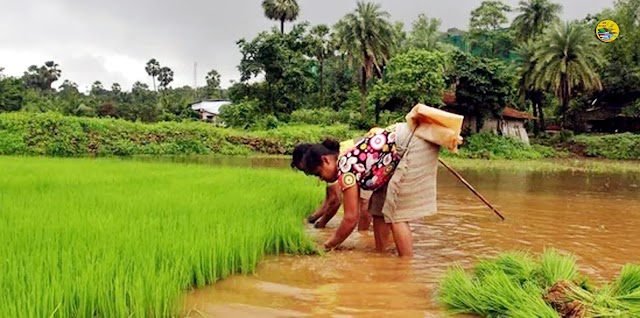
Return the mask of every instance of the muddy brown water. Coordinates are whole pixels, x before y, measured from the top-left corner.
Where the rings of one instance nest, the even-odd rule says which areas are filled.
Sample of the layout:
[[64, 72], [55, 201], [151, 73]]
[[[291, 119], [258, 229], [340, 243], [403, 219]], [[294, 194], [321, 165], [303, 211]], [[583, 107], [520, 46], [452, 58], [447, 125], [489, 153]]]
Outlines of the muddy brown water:
[[[272, 256], [264, 258], [255, 275], [236, 275], [208, 287], [189, 292], [185, 297], [185, 317], [444, 317], [446, 311], [436, 302], [437, 284], [448, 267], [458, 263], [468, 269], [477, 258], [492, 256], [504, 251], [523, 250], [539, 253], [547, 246], [576, 254], [580, 269], [596, 283], [614, 278], [625, 263], [640, 263], [640, 175], [634, 174], [540, 173], [529, 172], [460, 170], [467, 180], [506, 216], [506, 221], [502, 221], [446, 170], [440, 169], [438, 176], [438, 214], [412, 224], [416, 257], [408, 261], [397, 258], [392, 247], [386, 255], [374, 253], [373, 232], [356, 232], [343, 244], [345, 250], [332, 252], [325, 256]], [[280, 159], [247, 159], [234, 162], [242, 166], [287, 167], [288, 161]], [[320, 243], [331, 235], [340, 222], [339, 214], [324, 230], [306, 228]], [[210, 160], [202, 163], [226, 163]]]

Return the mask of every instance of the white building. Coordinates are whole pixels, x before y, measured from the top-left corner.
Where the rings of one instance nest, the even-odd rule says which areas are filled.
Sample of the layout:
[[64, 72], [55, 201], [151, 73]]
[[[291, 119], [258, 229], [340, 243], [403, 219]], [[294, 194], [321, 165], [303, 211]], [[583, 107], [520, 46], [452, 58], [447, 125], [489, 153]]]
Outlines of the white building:
[[220, 108], [225, 105], [231, 104], [231, 101], [227, 100], [215, 99], [204, 99], [206, 100], [201, 100], [190, 104], [192, 110], [196, 111], [196, 112], [200, 113], [201, 120], [211, 122], [215, 121], [216, 117], [220, 114]]

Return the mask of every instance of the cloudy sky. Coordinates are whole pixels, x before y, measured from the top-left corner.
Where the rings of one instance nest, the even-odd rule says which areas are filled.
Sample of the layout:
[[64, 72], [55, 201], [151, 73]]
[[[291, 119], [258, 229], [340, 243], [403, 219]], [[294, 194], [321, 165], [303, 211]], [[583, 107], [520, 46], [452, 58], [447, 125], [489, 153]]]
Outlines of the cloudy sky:
[[[145, 64], [152, 56], [175, 71], [174, 87], [194, 84], [194, 62], [197, 62], [197, 84], [202, 85], [207, 72], [213, 68], [221, 73], [223, 87], [229, 86], [230, 80], [238, 80], [237, 66], [241, 57], [235, 42], [241, 38], [253, 38], [258, 32], [279, 25], [263, 17], [260, 0], [61, 0], [1, 0], [0, 17], [0, 67], [5, 67], [5, 74], [19, 76], [32, 64], [40, 65], [49, 60], [56, 60], [62, 70], [62, 79], [53, 85], [60, 85], [65, 78], [75, 81], [82, 91], [98, 79], [108, 88], [115, 81], [128, 90], [135, 81], [151, 82], [144, 70]], [[470, 12], [480, 4], [481, 0], [377, 0], [392, 17], [408, 25], [421, 13], [442, 19], [442, 30], [454, 27], [467, 29]], [[332, 24], [356, 6], [356, 0], [298, 0], [301, 10], [299, 21]], [[579, 19], [613, 5], [613, 0], [555, 0], [563, 4], [563, 19]], [[516, 6], [518, 0], [505, 0], [509, 5]]]

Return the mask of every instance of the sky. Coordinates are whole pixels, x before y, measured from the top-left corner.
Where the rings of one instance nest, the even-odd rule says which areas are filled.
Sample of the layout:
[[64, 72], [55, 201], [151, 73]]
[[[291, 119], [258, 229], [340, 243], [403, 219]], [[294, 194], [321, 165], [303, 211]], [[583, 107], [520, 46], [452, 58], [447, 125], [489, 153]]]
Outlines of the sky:
[[[152, 85], [151, 80], [144, 70], [147, 61], [154, 57], [164, 66], [168, 66], [175, 72], [172, 87], [204, 85], [206, 73], [215, 68], [221, 75], [221, 86], [227, 88], [232, 80], [239, 81], [238, 65], [241, 58], [236, 41], [242, 38], [251, 39], [261, 31], [279, 26], [279, 22], [271, 21], [265, 18], [261, 6], [261, 0], [76, 0], [1, 0], [0, 16], [0, 66], [5, 68], [4, 75], [21, 76], [31, 64], [43, 65], [45, 61], [55, 60], [62, 71], [61, 79], [52, 85], [59, 86], [66, 78], [77, 83], [82, 92], [98, 79], [107, 89], [114, 82], [120, 83], [124, 90], [129, 90], [134, 82], [139, 81]], [[442, 19], [442, 32], [453, 27], [464, 29], [468, 27], [470, 12], [480, 4], [482, 0], [372, 0], [381, 4], [383, 9], [390, 13], [392, 21], [403, 21], [407, 28], [419, 14]], [[300, 11], [299, 21], [331, 25], [356, 7], [356, 0], [298, 0]], [[589, 13], [596, 13], [607, 7], [612, 7], [614, 0], [555, 0], [563, 6], [562, 18], [566, 20], [582, 19]], [[515, 8], [519, 0], [503, 0]], [[197, 66], [194, 79], [194, 62]]]

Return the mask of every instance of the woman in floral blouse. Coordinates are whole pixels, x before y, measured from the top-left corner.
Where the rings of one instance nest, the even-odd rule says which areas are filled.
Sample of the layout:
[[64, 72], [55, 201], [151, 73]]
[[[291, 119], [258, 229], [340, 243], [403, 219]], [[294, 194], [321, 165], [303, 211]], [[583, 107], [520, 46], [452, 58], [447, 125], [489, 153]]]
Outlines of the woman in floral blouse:
[[[352, 232], [356, 224], [359, 210], [358, 200], [360, 191], [373, 191], [368, 211], [373, 215], [374, 233], [377, 251], [385, 251], [388, 235], [392, 233], [399, 256], [413, 256], [413, 245], [409, 221], [435, 213], [435, 182], [439, 146], [423, 139], [413, 137], [406, 123], [399, 123], [388, 127], [370, 131], [368, 135], [348, 150], [340, 154], [338, 141], [328, 139], [319, 144], [311, 145], [302, 160], [305, 173], [316, 176], [327, 182], [337, 182], [343, 194], [344, 217], [340, 225], [332, 237], [324, 243], [326, 249], [332, 249], [341, 244]], [[411, 153], [411, 160], [406, 156]]]

